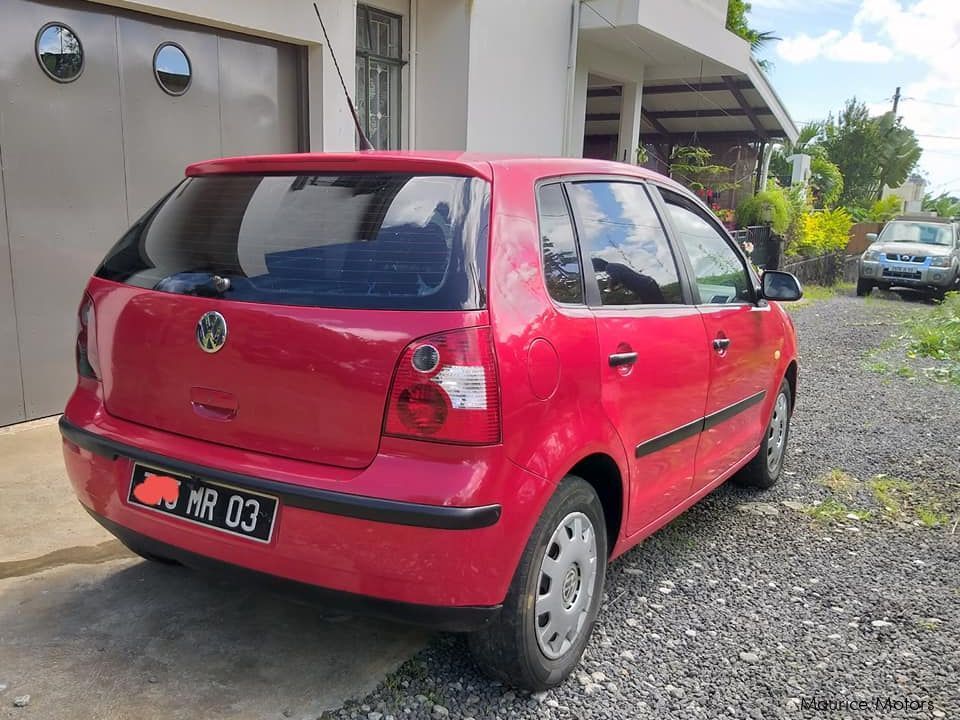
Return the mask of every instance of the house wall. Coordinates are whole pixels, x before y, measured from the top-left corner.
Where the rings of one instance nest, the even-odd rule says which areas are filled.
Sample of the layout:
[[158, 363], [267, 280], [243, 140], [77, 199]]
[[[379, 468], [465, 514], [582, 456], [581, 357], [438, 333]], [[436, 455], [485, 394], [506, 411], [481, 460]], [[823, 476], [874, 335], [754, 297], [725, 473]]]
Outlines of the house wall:
[[564, 0], [484, 0], [471, 3], [469, 57], [469, 87], [466, 148], [470, 150], [557, 156], [563, 153], [565, 107], [567, 95], [567, 75], [572, 17], [572, 3]]
[[466, 0], [417, 0], [416, 57], [416, 84], [415, 97], [416, 117], [414, 147], [421, 150], [462, 150], [467, 147], [469, 67], [470, 27], [469, 5]]

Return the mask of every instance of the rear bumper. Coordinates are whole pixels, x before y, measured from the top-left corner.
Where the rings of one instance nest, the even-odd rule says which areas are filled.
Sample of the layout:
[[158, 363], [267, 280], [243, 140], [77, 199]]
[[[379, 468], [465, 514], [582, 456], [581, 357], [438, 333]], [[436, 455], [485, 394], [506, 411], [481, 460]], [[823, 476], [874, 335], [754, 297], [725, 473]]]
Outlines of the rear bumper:
[[[425, 458], [421, 449], [400, 443], [386, 448], [368, 468], [347, 473], [336, 468], [299, 463], [206, 443], [127, 422], [106, 414], [94, 395], [77, 390], [61, 423], [66, 471], [81, 504], [126, 543], [129, 536], [162, 546], [155, 554], [172, 557], [190, 565], [226, 565], [317, 589], [319, 597], [347, 597], [346, 605], [367, 612], [451, 628], [476, 627], [501, 606], [529, 535], [553, 489], [553, 484], [509, 462], [499, 449], [430, 448], [434, 457]], [[134, 505], [127, 501], [135, 461], [276, 496], [280, 501], [270, 543], [255, 542]]]
[[421, 625], [452, 632], [476, 631], [494, 621], [500, 613], [501, 606], [481, 607], [439, 607], [383, 600], [355, 594], [335, 591], [248, 569], [191, 552], [176, 546], [163, 543], [129, 529], [95, 513], [87, 508], [88, 513], [126, 546], [135, 552], [151, 554], [176, 561], [190, 568], [251, 582], [331, 608], [352, 614], [359, 614]]
[[282, 483], [234, 472], [205, 467], [194, 463], [166, 457], [81, 429], [62, 416], [58, 425], [63, 437], [77, 446], [93, 454], [115, 461], [119, 458], [127, 458], [180, 473], [222, 481], [237, 487], [278, 497], [284, 505], [320, 512], [392, 524], [452, 530], [471, 530], [495, 525], [500, 518], [501, 506], [496, 504], [465, 508], [411, 503], [323, 490]]

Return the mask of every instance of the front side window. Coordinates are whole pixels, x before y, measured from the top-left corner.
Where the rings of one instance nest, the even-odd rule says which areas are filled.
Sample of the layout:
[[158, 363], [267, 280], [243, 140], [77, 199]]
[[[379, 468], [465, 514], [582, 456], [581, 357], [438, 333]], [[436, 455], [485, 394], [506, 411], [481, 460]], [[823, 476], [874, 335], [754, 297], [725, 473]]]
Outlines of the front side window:
[[645, 189], [640, 184], [612, 181], [590, 181], [570, 185], [570, 198], [582, 225], [581, 245], [585, 264], [593, 271], [603, 305], [678, 304], [683, 302], [677, 266], [663, 228]]
[[402, 48], [401, 41], [402, 18], [358, 3], [357, 10], [357, 63], [356, 107], [364, 130], [373, 147], [382, 150], [400, 150], [400, 128]]
[[721, 304], [751, 302], [753, 298], [748, 274], [741, 258], [713, 223], [707, 220], [701, 208], [691, 201], [678, 194], [661, 189], [671, 222], [690, 259], [695, 275], [701, 304]]
[[298, 176], [216, 175], [187, 179], [131, 229], [111, 251], [97, 273], [98, 277], [158, 291], [239, 301], [318, 307], [399, 310], [462, 310], [483, 308], [485, 301], [489, 185], [478, 178], [375, 173]]
[[580, 261], [577, 251], [573, 226], [561, 184], [544, 186], [539, 193], [539, 218], [542, 254], [546, 286], [551, 297], [558, 302], [567, 303], [583, 303], [583, 290]]

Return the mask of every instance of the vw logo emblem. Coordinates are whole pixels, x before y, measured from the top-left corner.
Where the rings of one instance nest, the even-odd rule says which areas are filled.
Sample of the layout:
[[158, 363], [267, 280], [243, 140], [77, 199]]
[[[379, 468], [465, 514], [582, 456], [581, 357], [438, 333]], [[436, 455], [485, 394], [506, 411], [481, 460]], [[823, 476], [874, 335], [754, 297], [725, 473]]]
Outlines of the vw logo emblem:
[[208, 353], [214, 353], [218, 351], [224, 346], [227, 336], [227, 327], [225, 319], [219, 312], [209, 311], [202, 316], [198, 322], [196, 330], [196, 338], [201, 349]]

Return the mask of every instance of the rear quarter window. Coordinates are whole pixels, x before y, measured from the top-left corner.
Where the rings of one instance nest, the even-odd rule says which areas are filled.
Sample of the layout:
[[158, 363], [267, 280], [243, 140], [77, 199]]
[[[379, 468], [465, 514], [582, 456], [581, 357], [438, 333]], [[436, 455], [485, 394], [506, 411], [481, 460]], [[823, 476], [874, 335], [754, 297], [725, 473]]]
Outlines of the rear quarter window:
[[306, 306], [379, 309], [465, 310], [484, 308], [489, 204], [489, 184], [473, 177], [354, 173], [298, 176], [218, 175], [187, 179], [121, 239], [97, 271], [97, 277], [164, 292], [215, 297], [239, 301]]

